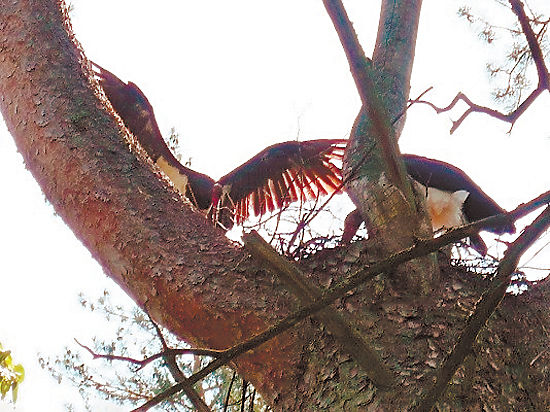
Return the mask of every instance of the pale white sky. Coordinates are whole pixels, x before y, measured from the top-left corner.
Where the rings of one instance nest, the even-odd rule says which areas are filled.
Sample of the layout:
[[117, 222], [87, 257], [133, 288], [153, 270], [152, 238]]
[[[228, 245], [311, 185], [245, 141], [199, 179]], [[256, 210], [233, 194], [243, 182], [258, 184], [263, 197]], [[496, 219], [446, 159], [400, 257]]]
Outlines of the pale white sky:
[[[136, 81], [153, 105], [162, 131], [167, 135], [172, 125], [179, 131], [184, 159], [191, 155], [194, 168], [215, 178], [221, 176], [269, 144], [284, 140], [347, 137], [360, 104], [339, 42], [320, 0], [290, 0], [266, 1], [250, 0], [168, 1], [153, 3], [141, 0], [74, 0], [73, 25], [88, 57], [126, 80]], [[28, 372], [15, 411], [63, 411], [63, 402], [76, 393], [57, 384], [37, 366], [37, 352], [55, 355], [75, 337], [84, 342], [102, 328], [95, 318], [79, 308], [77, 297], [79, 291], [95, 297], [106, 287], [115, 288], [46, 201], [14, 148], [13, 141], [2, 124], [0, 130], [0, 170], [5, 191], [0, 203], [2, 278], [0, 309], [4, 314], [0, 328], [0, 341], [13, 351], [14, 360], [23, 363]], [[416, 106], [411, 109], [401, 142], [402, 151], [435, 157], [461, 167], [504, 208], [510, 209], [550, 188], [547, 157], [550, 152], [550, 99], [546, 93], [508, 135], [509, 126], [481, 115], [471, 116], [452, 137], [448, 132], [452, 122], [460, 113], [437, 115], [429, 108]], [[434, 85], [434, 89], [427, 97], [445, 106], [460, 89], [477, 102], [492, 105], [485, 62], [491, 55], [466, 24], [455, 16], [461, 1], [424, 0], [412, 84], [412, 97]], [[380, 3], [351, 0], [345, 3], [368, 55], [373, 48]], [[548, 254], [538, 260], [538, 266], [550, 266]], [[0, 401], [0, 411], [15, 409]]]

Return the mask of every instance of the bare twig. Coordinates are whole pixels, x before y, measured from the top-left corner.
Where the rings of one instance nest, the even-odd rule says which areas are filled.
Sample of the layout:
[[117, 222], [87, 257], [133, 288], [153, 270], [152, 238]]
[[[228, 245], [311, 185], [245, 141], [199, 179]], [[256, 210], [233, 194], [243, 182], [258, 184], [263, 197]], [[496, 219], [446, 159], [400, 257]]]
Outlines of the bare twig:
[[176, 354], [172, 351], [171, 351], [158, 325], [154, 322], [148, 312], [147, 314], [150, 321], [155, 329], [163, 348], [164, 355], [163, 358], [171, 374], [176, 382], [187, 383], [182, 389], [185, 394], [198, 412], [211, 412], [211, 410], [200, 395], [193, 387], [193, 385], [189, 384], [185, 375], [177, 363], [176, 358]]
[[129, 357], [113, 355], [101, 354], [96, 353], [89, 347], [79, 342], [78, 340], [74, 339], [77, 344], [86, 350], [92, 355], [93, 359], [104, 359], [112, 361], [114, 360], [118, 361], [122, 361], [138, 365], [140, 369], [144, 367], [153, 361], [167, 355], [167, 353], [172, 353], [176, 355], [194, 354], [203, 356], [218, 357], [225, 351], [221, 351], [206, 349], [189, 348], [183, 349], [169, 349], [166, 351], [161, 352], [141, 360]]
[[469, 107], [458, 119], [454, 121], [450, 130], [451, 134], [455, 132], [465, 119], [472, 113], [483, 113], [502, 121], [509, 123], [513, 125], [518, 118], [526, 111], [533, 102], [545, 89], [540, 87], [531, 92], [524, 102], [523, 101], [517, 109], [507, 114], [491, 108], [473, 103], [464, 93], [459, 92], [448, 106], [442, 108], [437, 106], [431, 102], [423, 100], [414, 100], [413, 103], [418, 103], [425, 104], [433, 108], [438, 114], [452, 110], [459, 101], [465, 102]]
[[516, 268], [521, 256], [539, 237], [545, 231], [550, 227], [550, 207], [547, 207], [532, 224], [528, 226], [520, 236], [509, 248], [499, 266], [496, 275], [483, 295], [474, 312], [470, 317], [454, 348], [439, 370], [434, 384], [421, 398], [412, 410], [416, 412], [429, 412], [446, 388], [448, 383], [466, 356], [470, 353], [472, 345], [481, 329], [493, 313], [498, 305], [505, 295], [510, 282], [511, 275]]
[[236, 377], [236, 372], [234, 371], [229, 385], [224, 403], [223, 412], [227, 412], [227, 409], [229, 405], [230, 396], [232, 388], [233, 385]]
[[161, 343], [163, 350], [167, 350], [170, 348], [169, 347], [164, 337], [160, 328], [156, 323], [151, 317], [147, 311], [146, 312], [150, 322], [153, 326]]
[[426, 104], [431, 107], [439, 114], [451, 110], [461, 100], [470, 107], [453, 123], [450, 132], [452, 134], [470, 114], [475, 112], [485, 114], [505, 122], [509, 123], [513, 126], [516, 121], [531, 105], [542, 92], [546, 90], [550, 91], [550, 75], [544, 59], [544, 54], [539, 43], [539, 37], [533, 30], [529, 22], [529, 19], [520, 0], [509, 0], [512, 10], [516, 15], [528, 44], [530, 53], [536, 66], [538, 77], [538, 85], [520, 105], [514, 110], [507, 114], [491, 108], [473, 103], [464, 93], [459, 92], [450, 104], [446, 107], [439, 107], [432, 103], [424, 100], [417, 99], [409, 101], [412, 103], [419, 103]]
[[[141, 360], [129, 357], [113, 355], [101, 354], [96, 353], [89, 347], [81, 343], [76, 339], [74, 339], [77, 344], [86, 350], [92, 355], [93, 359], [104, 359], [112, 361], [115, 360], [122, 361], [138, 365], [140, 369], [156, 359], [163, 358], [176, 381], [182, 383], [182, 389], [197, 411], [206, 412], [211, 412], [209, 407], [193, 388], [191, 384], [185, 385], [187, 380], [183, 373], [179, 368], [175, 360], [176, 355], [179, 355], [198, 352], [206, 356], [205, 352], [211, 353], [207, 356], [212, 356], [212, 353], [217, 351], [204, 350], [200, 349], [195, 351], [194, 349], [190, 352], [186, 349], [172, 349], [167, 346], [163, 336], [162, 339], [164, 351]], [[156, 324], [152, 322], [159, 333], [161, 331]]]
[[546, 349], [539, 353], [533, 358], [529, 364], [529, 366], [533, 366], [541, 356], [542, 356], [549, 351]]
[[244, 412], [245, 410], [246, 393], [248, 388], [248, 383], [247, 381], [243, 379], [242, 382], [242, 388], [241, 399], [240, 412]]
[[[188, 378], [189, 383], [193, 384], [240, 355], [259, 346], [292, 327], [305, 318], [324, 308], [335, 300], [343, 297], [346, 293], [369, 280], [373, 279], [377, 274], [388, 271], [405, 262], [431, 253], [444, 246], [477, 233], [481, 230], [498, 226], [526, 215], [537, 208], [550, 203], [550, 190], [529, 202], [520, 206], [511, 212], [493, 216], [484, 219], [449, 231], [436, 238], [418, 240], [415, 245], [396, 253], [381, 261], [373, 264], [367, 268], [356, 271], [348, 278], [325, 292], [310, 304], [294, 312], [271, 327], [247, 340], [224, 351], [213, 361], [201, 370]], [[182, 384], [178, 383], [170, 388], [151, 399], [133, 412], [144, 412], [182, 390]]]
[[254, 412], [254, 406], [256, 391], [256, 389], [253, 389], [252, 393], [250, 397], [249, 406], [249, 412]]

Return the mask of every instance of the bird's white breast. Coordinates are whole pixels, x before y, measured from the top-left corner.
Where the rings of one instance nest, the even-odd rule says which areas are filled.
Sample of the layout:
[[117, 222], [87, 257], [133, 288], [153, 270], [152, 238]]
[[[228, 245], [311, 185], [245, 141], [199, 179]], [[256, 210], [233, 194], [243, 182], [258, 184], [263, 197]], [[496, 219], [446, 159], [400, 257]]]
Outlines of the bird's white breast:
[[430, 187], [425, 186], [415, 181], [416, 188], [425, 198], [433, 229], [435, 231], [445, 228], [453, 228], [461, 225], [467, 222], [462, 210], [463, 205], [470, 193], [465, 190], [460, 190], [453, 192], [449, 192]]

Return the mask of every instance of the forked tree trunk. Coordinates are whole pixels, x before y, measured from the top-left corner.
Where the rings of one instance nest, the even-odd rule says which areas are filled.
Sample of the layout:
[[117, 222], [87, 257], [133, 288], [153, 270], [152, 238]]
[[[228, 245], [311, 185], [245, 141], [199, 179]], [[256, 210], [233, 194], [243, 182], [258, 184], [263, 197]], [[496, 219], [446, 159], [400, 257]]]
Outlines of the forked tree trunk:
[[[156, 320], [194, 345], [224, 349], [262, 330], [298, 306], [298, 302], [285, 291], [276, 278], [251, 259], [177, 195], [131, 142], [126, 132], [97, 97], [81, 54], [68, 34], [67, 21], [55, 0], [0, 1], [0, 100], [2, 114], [28, 167], [59, 215], [117, 283]], [[324, 330], [317, 320], [308, 320], [234, 362], [238, 370], [278, 410], [403, 410], [431, 380], [434, 372], [452, 346], [486, 282], [481, 278], [443, 264], [441, 283], [431, 283], [435, 292], [426, 298], [411, 297], [394, 288], [391, 272], [380, 276], [337, 303], [344, 317], [362, 334], [371, 340], [400, 383], [386, 393], [376, 389], [358, 366]], [[545, 283], [521, 297], [508, 296], [480, 338], [472, 356], [456, 377], [441, 409], [546, 410], [550, 407], [550, 386], [546, 330], [550, 330], [548, 302], [550, 291]], [[312, 280], [323, 287], [345, 276], [349, 271], [367, 264], [378, 253], [360, 252], [361, 243], [343, 249], [322, 252], [301, 264]]]

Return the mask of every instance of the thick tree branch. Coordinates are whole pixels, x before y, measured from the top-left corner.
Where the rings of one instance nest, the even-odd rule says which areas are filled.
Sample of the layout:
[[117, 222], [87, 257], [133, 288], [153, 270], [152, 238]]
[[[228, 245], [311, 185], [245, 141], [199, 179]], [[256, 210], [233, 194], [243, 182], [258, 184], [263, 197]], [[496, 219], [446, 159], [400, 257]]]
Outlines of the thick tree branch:
[[[405, 110], [410, 88], [410, 80], [420, 12], [421, 1], [388, 0], [382, 2], [377, 38], [372, 61], [365, 56], [341, 0], [324, 0], [324, 4], [338, 34], [363, 104], [362, 108], [354, 124], [344, 159], [344, 178], [352, 177], [346, 186], [348, 194], [365, 220], [381, 249], [395, 252], [412, 244], [415, 237], [427, 237], [431, 231], [426, 212], [414, 193], [399, 153], [397, 141], [405, 120], [402, 114]], [[435, 257], [431, 256], [408, 264], [397, 272], [398, 282], [422, 295], [429, 293], [431, 283], [437, 276], [438, 271]], [[399, 119], [394, 128], [392, 119]]]
[[493, 313], [505, 295], [511, 279], [511, 275], [517, 267], [520, 258], [523, 254], [550, 226], [550, 207], [547, 207], [532, 224], [528, 226], [520, 236], [509, 248], [499, 266], [495, 277], [482, 297], [474, 312], [469, 319], [453, 350], [439, 370], [434, 384], [418, 403], [413, 412], [429, 412], [442, 394], [456, 371], [471, 350], [472, 345], [481, 329]]
[[[391, 372], [383, 363], [377, 352], [372, 348], [370, 343], [355, 330], [349, 324], [335, 309], [327, 307], [316, 315], [342, 347], [363, 369], [376, 386], [385, 389], [389, 389], [395, 385], [395, 380]], [[246, 249], [258, 260], [267, 264], [283, 282], [287, 288], [299, 299], [304, 306], [312, 303], [321, 296], [321, 290], [307, 280], [304, 274], [296, 265], [279, 255], [258, 233], [253, 231], [243, 237]]]
[[[329, 305], [360, 285], [372, 279], [379, 273], [392, 271], [399, 265], [413, 259], [427, 255], [438, 250], [442, 247], [475, 234], [484, 229], [501, 225], [506, 222], [523, 217], [541, 206], [550, 204], [550, 190], [508, 213], [497, 215], [448, 231], [437, 238], [418, 240], [416, 244], [366, 268], [356, 271], [345, 280], [326, 291], [311, 303], [296, 311], [270, 328], [246, 341], [226, 350], [217, 358], [200, 371], [188, 378], [189, 383], [193, 384], [202, 379], [212, 372], [246, 352], [255, 348], [292, 327], [309, 316]], [[182, 384], [177, 384], [153, 398], [132, 412], [144, 412], [182, 390]]]
[[[143, 157], [128, 135], [99, 99], [83, 54], [66, 31], [68, 24], [57, 0], [24, 0], [16, 2], [0, 0], [0, 110], [26, 164], [57, 213], [90, 251], [109, 276], [158, 322], [194, 346], [224, 348], [255, 334], [289, 312], [292, 305], [282, 290], [274, 290], [270, 274], [266, 280], [259, 268], [246, 259], [246, 255], [169, 187], [149, 160]], [[299, 359], [300, 337], [291, 333], [280, 338], [276, 346], [266, 346], [254, 353], [240, 358], [236, 368], [247, 373], [247, 379], [261, 391], [265, 398], [275, 397], [292, 381]], [[259, 379], [265, 372], [274, 378], [268, 388], [262, 387]], [[248, 293], [249, 289], [256, 291], [254, 300]], [[283, 369], [289, 371], [285, 376], [276, 373]], [[264, 365], [267, 356], [274, 360]]]

